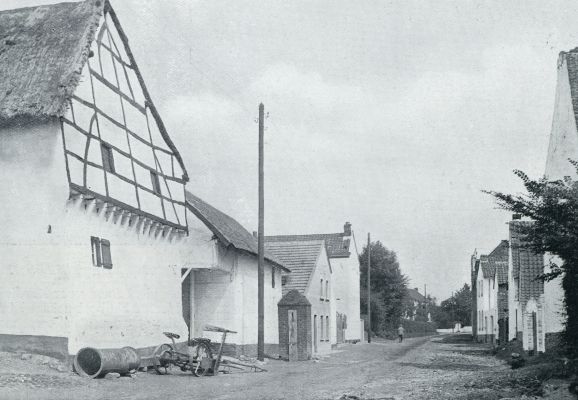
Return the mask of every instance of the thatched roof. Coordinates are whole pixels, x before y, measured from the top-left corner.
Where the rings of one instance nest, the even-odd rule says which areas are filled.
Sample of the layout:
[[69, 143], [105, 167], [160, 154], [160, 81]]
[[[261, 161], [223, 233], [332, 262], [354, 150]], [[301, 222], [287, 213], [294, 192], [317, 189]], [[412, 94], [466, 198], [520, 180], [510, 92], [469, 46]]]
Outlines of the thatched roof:
[[108, 0], [86, 0], [81, 2], [57, 4], [0, 11], [0, 127], [20, 121], [34, 121], [63, 116], [67, 108], [67, 101], [75, 91], [101, 19], [105, 11], [109, 13], [117, 28], [133, 69], [141, 85], [146, 102], [164, 140], [175, 156], [183, 171], [183, 179], [188, 182], [188, 175], [182, 157], [167, 132], [163, 122], [152, 100], [136, 62], [128, 45], [128, 40]]
[[0, 123], [5, 123], [16, 118], [41, 119], [62, 115], [66, 109], [66, 101], [75, 89], [84, 65], [101, 16], [103, 12], [104, 2], [99, 0], [90, 0], [78, 3], [67, 3], [10, 10], [0, 12]]

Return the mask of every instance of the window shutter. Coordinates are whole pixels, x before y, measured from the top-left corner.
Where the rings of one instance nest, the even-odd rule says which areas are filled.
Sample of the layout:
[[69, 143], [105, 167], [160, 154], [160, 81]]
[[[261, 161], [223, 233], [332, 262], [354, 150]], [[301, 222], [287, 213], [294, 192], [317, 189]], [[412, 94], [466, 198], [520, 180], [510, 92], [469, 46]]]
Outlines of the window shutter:
[[110, 247], [110, 243], [109, 241], [105, 239], [101, 239], [101, 243], [103, 267], [106, 268], [111, 269], [113, 265], [112, 263]]
[[275, 268], [272, 267], [272, 288], [275, 288]]
[[98, 267], [102, 266], [101, 255], [100, 243], [100, 239], [97, 237], [91, 237], [92, 259], [93, 265]]

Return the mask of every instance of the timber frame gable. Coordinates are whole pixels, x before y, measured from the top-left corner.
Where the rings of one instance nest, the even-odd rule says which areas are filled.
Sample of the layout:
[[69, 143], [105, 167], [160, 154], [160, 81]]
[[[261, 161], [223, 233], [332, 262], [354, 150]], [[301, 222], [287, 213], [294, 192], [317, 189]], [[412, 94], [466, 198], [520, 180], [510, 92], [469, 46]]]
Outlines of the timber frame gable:
[[67, 98], [67, 111], [59, 118], [64, 149], [67, 177], [70, 189], [70, 201], [83, 203], [86, 210], [89, 202], [96, 202], [95, 210], [98, 214], [102, 208], [113, 214], [113, 221], [128, 220], [130, 225], [134, 219], [150, 221], [145, 225], [158, 226], [164, 237], [166, 230], [187, 233], [188, 229], [186, 214], [185, 185], [189, 178], [181, 156], [171, 139], [152, 100], [128, 43], [128, 39], [110, 3], [106, 0], [102, 6], [97, 8], [101, 15], [93, 38], [88, 40], [88, 51], [77, 86]]

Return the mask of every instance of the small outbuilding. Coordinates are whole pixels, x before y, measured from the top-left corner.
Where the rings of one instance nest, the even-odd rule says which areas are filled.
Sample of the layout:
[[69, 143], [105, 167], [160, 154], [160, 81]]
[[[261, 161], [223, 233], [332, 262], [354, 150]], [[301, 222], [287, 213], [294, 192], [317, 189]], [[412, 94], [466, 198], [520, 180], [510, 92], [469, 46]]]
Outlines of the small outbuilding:
[[279, 353], [281, 358], [291, 361], [308, 360], [312, 357], [311, 304], [308, 299], [297, 290], [291, 290], [279, 301], [278, 306], [279, 336]]

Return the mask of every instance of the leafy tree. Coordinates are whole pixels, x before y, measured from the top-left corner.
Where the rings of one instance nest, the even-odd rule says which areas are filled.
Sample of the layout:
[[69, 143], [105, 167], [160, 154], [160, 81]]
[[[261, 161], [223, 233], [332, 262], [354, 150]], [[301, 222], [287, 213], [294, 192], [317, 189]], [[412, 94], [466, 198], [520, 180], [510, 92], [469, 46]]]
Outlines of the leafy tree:
[[[388, 249], [379, 241], [370, 243], [371, 255], [371, 294], [372, 298], [371, 305], [372, 316], [371, 321], [371, 329], [374, 331], [390, 329], [400, 322], [403, 312], [403, 304], [406, 292], [408, 282], [408, 278], [401, 272], [396, 253]], [[359, 256], [360, 265], [361, 307], [361, 312], [367, 314], [367, 246], [365, 246], [362, 252]]]
[[437, 323], [440, 328], [452, 328], [456, 322], [460, 322], [463, 325], [471, 325], [471, 314], [472, 306], [471, 289], [467, 282], [463, 287], [456, 292], [449, 298], [441, 302], [440, 306], [431, 306], [429, 307], [432, 318], [433, 321]]
[[[566, 341], [574, 355], [578, 355], [578, 183], [569, 179], [554, 181], [549, 181], [543, 178], [539, 180], [533, 180], [521, 171], [517, 170], [513, 172], [523, 181], [527, 193], [514, 195], [490, 191], [485, 191], [495, 198], [499, 207], [517, 214], [530, 218], [534, 223], [523, 226], [522, 231], [527, 247], [537, 253], [550, 253], [559, 257], [561, 261], [558, 265], [551, 262], [549, 270], [537, 278], [548, 281], [562, 275], [562, 287], [564, 291], [564, 305], [567, 318], [564, 335]], [[576, 167], [578, 173], [578, 162], [570, 161]]]

